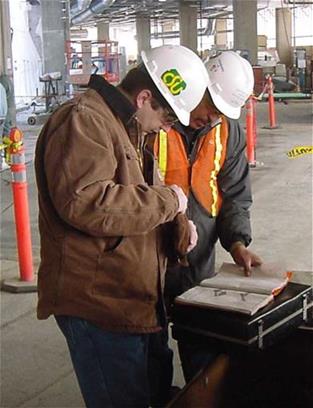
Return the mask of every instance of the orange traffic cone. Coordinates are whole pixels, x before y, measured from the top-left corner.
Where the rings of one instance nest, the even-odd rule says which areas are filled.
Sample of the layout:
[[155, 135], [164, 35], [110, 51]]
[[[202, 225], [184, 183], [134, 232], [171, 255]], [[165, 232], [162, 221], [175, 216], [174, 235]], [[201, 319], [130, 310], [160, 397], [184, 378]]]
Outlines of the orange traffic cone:
[[32, 251], [31, 236], [27, 187], [26, 174], [25, 157], [23, 145], [23, 134], [18, 128], [12, 128], [9, 137], [10, 141], [8, 146], [9, 160], [12, 176], [12, 184], [14, 211], [15, 216], [16, 232], [18, 254], [20, 274], [20, 278], [15, 280], [5, 281], [2, 284], [2, 290], [6, 290], [12, 292], [29, 292], [37, 290], [37, 286], [34, 280], [33, 268]]

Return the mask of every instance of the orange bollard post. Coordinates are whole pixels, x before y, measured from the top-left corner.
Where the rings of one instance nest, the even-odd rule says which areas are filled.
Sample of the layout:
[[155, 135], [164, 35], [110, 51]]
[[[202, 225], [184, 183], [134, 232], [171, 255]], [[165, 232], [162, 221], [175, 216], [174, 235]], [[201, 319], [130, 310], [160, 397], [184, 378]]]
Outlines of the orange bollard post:
[[257, 138], [257, 120], [256, 105], [258, 100], [253, 94], [252, 98], [253, 116], [253, 134], [254, 146], [255, 156], [256, 158], [256, 154]]
[[23, 145], [23, 134], [18, 128], [12, 128], [10, 132], [8, 145], [9, 163], [11, 168], [12, 178], [12, 184], [14, 211], [16, 228], [16, 233], [18, 254], [20, 277], [19, 281], [4, 281], [2, 285], [2, 289], [12, 292], [23, 292], [36, 291], [37, 287], [34, 281], [32, 251], [31, 236], [27, 187], [26, 174], [25, 157]]
[[274, 100], [274, 90], [273, 83], [271, 75], [268, 75], [267, 78], [268, 101], [269, 124], [269, 129], [274, 129], [278, 128], [276, 121], [275, 101]]
[[247, 101], [246, 104], [246, 131], [247, 153], [247, 159], [250, 167], [255, 167], [256, 165], [255, 142], [256, 136], [256, 128], [255, 117], [254, 112], [255, 114], [254, 101], [254, 97], [251, 95]]

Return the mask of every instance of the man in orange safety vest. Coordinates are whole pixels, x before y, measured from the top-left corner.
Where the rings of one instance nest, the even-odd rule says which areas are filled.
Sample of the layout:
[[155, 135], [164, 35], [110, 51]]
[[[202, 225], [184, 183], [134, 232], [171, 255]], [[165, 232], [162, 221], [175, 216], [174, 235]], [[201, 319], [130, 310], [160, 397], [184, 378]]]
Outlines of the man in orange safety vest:
[[[257, 266], [263, 261], [247, 248], [251, 241], [251, 232], [249, 210], [252, 201], [249, 177], [249, 168], [245, 153], [246, 145], [244, 133], [238, 121], [242, 106], [253, 91], [254, 81], [252, 68], [249, 62], [233, 51], [225, 51], [210, 59], [206, 64], [209, 75], [209, 82], [207, 91], [200, 103], [191, 114], [189, 127], [178, 122], [167, 133], [162, 131], [158, 134], [154, 147], [159, 166], [159, 173], [165, 184], [180, 186], [188, 197], [188, 206], [187, 215], [197, 226], [198, 242], [195, 248], [187, 255], [188, 266], [178, 265], [168, 268], [165, 287], [165, 296], [171, 301], [176, 296], [196, 285], [202, 280], [215, 275], [215, 245], [218, 239], [224, 249], [230, 253], [235, 263], [243, 267], [246, 275], [251, 274], [251, 266]], [[154, 353], [150, 354], [151, 379], [153, 399], [152, 404], [156, 405], [164, 403], [170, 396], [169, 386], [172, 376], [172, 353], [167, 344], [167, 332], [155, 336]], [[212, 355], [198, 345], [179, 341], [178, 346], [184, 374], [187, 383], [202, 366], [212, 359]]]

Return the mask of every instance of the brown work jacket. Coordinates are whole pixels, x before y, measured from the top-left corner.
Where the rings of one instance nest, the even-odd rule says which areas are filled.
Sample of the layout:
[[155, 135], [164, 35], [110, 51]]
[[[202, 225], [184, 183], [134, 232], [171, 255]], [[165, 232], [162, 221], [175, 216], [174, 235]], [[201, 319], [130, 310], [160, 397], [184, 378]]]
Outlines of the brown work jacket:
[[[178, 202], [176, 195], [166, 186], [148, 186], [145, 182], [138, 153], [132, 144], [123, 122], [119, 116], [120, 109], [112, 110], [112, 95], [119, 91], [107, 83], [100, 82], [101, 94], [93, 89], [87, 90], [85, 94], [61, 106], [51, 117], [40, 134], [36, 149], [35, 165], [39, 197], [39, 224], [41, 240], [41, 261], [38, 276], [38, 319], [44, 319], [53, 314], [77, 316], [93, 322], [106, 330], [133, 333], [147, 333], [157, 331], [160, 325], [156, 314], [164, 281], [165, 257], [161, 248], [160, 224], [173, 220], [177, 212]], [[104, 97], [107, 88], [109, 92], [108, 105]]]

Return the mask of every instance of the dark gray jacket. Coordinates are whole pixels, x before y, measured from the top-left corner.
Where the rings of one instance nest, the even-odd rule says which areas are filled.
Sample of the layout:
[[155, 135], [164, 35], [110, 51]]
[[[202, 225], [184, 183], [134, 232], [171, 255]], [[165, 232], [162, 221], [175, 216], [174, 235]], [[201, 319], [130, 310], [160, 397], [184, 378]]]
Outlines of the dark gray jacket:
[[[166, 295], [173, 297], [197, 284], [202, 280], [215, 274], [214, 266], [215, 262], [215, 245], [218, 238], [225, 250], [229, 251], [232, 244], [236, 241], [242, 241], [247, 247], [251, 241], [251, 231], [249, 213], [249, 208], [252, 203], [251, 190], [249, 176], [249, 168], [245, 154], [246, 143], [244, 133], [238, 121], [229, 120], [229, 132], [226, 159], [218, 175], [218, 185], [223, 198], [222, 207], [217, 217], [212, 217], [196, 200], [191, 193], [189, 197], [187, 216], [196, 224], [198, 235], [198, 243], [188, 256], [189, 267], [178, 266], [173, 268], [168, 268], [166, 279]], [[194, 162], [199, 140], [213, 127], [209, 126], [194, 135], [194, 143], [191, 142], [193, 131], [189, 128], [179, 125], [175, 128], [183, 137], [190, 160]]]

